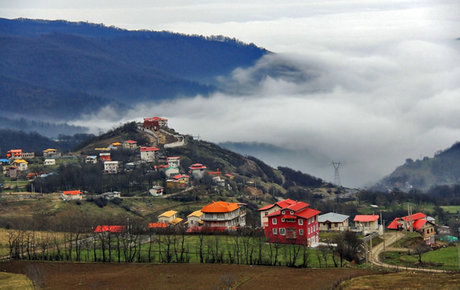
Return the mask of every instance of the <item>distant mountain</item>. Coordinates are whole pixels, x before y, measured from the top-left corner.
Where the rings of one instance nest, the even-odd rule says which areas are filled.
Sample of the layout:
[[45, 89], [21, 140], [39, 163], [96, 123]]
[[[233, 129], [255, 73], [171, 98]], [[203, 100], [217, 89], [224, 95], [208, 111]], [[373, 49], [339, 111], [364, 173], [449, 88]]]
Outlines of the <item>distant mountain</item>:
[[393, 172], [374, 187], [379, 190], [386, 189], [398, 188], [406, 191], [412, 189], [417, 189], [425, 191], [434, 186], [441, 185], [447, 185], [460, 184], [460, 142], [458, 142], [446, 150], [437, 152], [432, 158], [426, 157], [418, 160], [406, 159], [406, 163], [400, 166]]
[[166, 32], [144, 31], [132, 31], [83, 22], [77, 22], [18, 19], [11, 20], [0, 18], [0, 88], [2, 92], [0, 101], [8, 106], [2, 106], [0, 113], [15, 117], [40, 118], [47, 116], [51, 119], [68, 120], [80, 114], [95, 111], [104, 106], [111, 105], [121, 108], [145, 101], [152, 101], [191, 96], [198, 94], [206, 95], [219, 88], [216, 77], [228, 74], [237, 68], [250, 66], [268, 52], [251, 44], [245, 44], [233, 39], [222, 37], [212, 37], [192, 36]]

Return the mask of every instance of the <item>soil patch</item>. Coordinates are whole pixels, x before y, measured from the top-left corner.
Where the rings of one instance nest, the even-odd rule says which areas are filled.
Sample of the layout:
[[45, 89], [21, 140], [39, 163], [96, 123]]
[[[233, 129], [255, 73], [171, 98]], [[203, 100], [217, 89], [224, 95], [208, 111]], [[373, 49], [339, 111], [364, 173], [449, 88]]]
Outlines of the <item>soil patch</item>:
[[14, 261], [0, 263], [0, 270], [15, 273], [25, 274], [33, 281], [42, 288], [49, 289], [180, 289], [221, 289], [238, 286], [239, 289], [332, 289], [342, 281], [359, 276], [372, 274], [370, 270], [354, 269], [295, 269], [283, 267], [210, 264], [122, 264], [38, 262]]

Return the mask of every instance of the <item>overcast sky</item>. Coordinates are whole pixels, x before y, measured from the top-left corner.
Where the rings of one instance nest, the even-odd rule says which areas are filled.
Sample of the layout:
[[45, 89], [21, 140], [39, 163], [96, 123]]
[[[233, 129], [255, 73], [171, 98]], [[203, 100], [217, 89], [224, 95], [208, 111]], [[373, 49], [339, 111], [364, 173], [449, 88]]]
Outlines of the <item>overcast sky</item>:
[[[254, 68], [236, 70], [230, 79], [222, 80], [234, 87], [238, 94], [229, 95], [217, 94], [208, 98], [201, 97], [145, 106], [127, 113], [123, 120], [153, 115], [161, 115], [170, 118], [170, 125], [180, 132], [192, 134], [213, 142], [236, 141], [252, 141], [265, 142], [294, 149], [306, 149], [343, 163], [342, 183], [349, 186], [363, 186], [379, 179], [409, 158], [432, 156], [435, 151], [449, 147], [460, 138], [460, 40], [460, 5], [458, 0], [411, 1], [407, 0], [266, 1], [72, 1], [15, 1], [0, 1], [0, 16], [8, 18], [20, 17], [94, 22], [130, 29], [166, 30], [190, 34], [223, 35], [254, 43], [277, 54], [262, 59]], [[258, 71], [282, 63], [296, 68], [295, 73], [261, 79], [255, 77]], [[333, 179], [333, 170], [329, 161], [320, 166], [306, 162], [305, 166], [299, 169], [329, 180]], [[98, 119], [100, 125], [110, 127], [114, 121], [109, 108], [96, 115], [87, 117], [78, 124], [85, 124]]]

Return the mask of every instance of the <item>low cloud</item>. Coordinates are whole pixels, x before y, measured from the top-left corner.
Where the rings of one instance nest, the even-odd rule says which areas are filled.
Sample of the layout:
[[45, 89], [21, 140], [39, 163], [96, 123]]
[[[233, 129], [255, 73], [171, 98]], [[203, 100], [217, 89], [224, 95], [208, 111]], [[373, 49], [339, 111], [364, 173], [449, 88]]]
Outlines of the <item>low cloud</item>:
[[31, 5], [3, 4], [5, 17], [61, 18], [87, 21], [130, 28], [147, 28], [205, 35], [220, 34], [256, 44], [276, 53], [267, 56], [250, 68], [235, 70], [231, 76], [223, 76], [219, 79], [224, 90], [209, 97], [199, 96], [159, 103], [143, 104], [121, 114], [107, 108], [96, 114], [85, 116], [74, 124], [91, 126], [96, 131], [110, 128], [122, 122], [157, 115], [169, 118], [171, 126], [180, 132], [195, 135], [214, 142], [264, 142], [296, 150], [306, 150], [331, 159], [324, 164], [291, 162], [299, 169], [329, 180], [333, 180], [332, 160], [343, 162], [342, 181], [345, 186], [361, 186], [376, 181], [404, 162], [405, 158], [419, 158], [450, 146], [460, 137], [460, 60], [458, 34], [460, 23], [460, 7], [457, 0], [421, 1], [400, 0], [384, 1], [323, 1], [319, 2], [291, 1], [253, 1], [221, 2], [202, 0], [192, 4], [188, 1], [161, 1], [153, 5], [147, 1], [139, 1], [129, 7], [119, 2], [110, 2], [110, 10], [102, 2], [95, 7], [91, 1], [84, 1], [72, 8], [51, 5], [50, 9], [33, 9]]

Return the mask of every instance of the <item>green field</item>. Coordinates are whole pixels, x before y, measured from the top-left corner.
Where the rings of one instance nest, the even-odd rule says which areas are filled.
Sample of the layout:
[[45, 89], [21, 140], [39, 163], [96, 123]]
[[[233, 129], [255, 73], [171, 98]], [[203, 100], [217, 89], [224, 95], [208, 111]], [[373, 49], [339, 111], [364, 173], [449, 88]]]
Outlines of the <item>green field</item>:
[[446, 212], [452, 214], [460, 214], [460, 205], [450, 205], [448, 206], [441, 206], [442, 209]]
[[25, 275], [21, 274], [17, 274], [0, 272], [0, 289], [8, 290], [11, 289], [11, 290], [16, 289], [34, 289], [34, 287], [32, 281], [28, 279]]
[[[423, 267], [438, 269], [451, 270], [459, 270], [458, 261], [458, 247], [448, 247], [428, 252], [422, 255]], [[418, 267], [418, 256], [415, 254], [410, 254], [407, 252], [393, 251], [385, 252], [382, 256], [386, 263], [397, 265], [404, 267]]]

